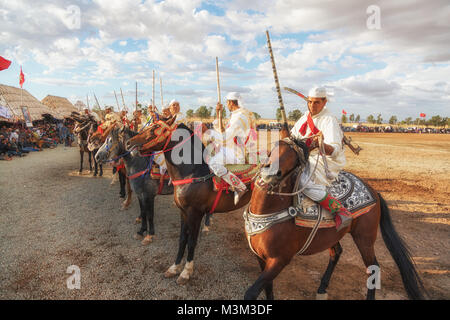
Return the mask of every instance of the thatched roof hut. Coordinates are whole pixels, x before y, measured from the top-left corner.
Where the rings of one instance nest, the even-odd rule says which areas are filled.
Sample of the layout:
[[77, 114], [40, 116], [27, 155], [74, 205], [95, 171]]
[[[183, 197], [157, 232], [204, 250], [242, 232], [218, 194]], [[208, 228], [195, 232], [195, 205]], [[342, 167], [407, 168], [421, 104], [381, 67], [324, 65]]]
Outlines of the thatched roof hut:
[[73, 111], [78, 112], [79, 110], [72, 105], [72, 104], [67, 98], [49, 95], [48, 94], [41, 102], [53, 110], [59, 113], [64, 117], [69, 117]]
[[13, 122], [20, 121], [24, 121], [24, 119], [21, 107], [24, 106], [28, 107], [28, 110], [30, 114], [31, 121], [40, 120], [43, 118], [42, 114], [49, 114], [55, 118], [59, 119], [63, 118], [59, 113], [49, 108], [29, 93], [27, 90], [5, 85], [0, 84], [0, 101], [2, 106], [9, 108], [13, 117], [9, 119], [3, 118], [0, 120]]

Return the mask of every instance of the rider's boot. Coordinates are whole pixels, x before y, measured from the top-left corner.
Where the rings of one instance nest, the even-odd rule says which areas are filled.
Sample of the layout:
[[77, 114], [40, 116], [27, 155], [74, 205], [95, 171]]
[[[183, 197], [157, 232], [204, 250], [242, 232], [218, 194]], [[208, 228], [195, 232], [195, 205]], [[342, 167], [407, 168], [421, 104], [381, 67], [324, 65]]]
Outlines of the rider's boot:
[[328, 193], [323, 200], [318, 203], [323, 207], [328, 210], [335, 215], [336, 228], [338, 232], [339, 231], [351, 225], [352, 221], [352, 215], [337, 199], [333, 197]]
[[247, 189], [247, 188], [243, 182], [235, 175], [231, 172], [227, 171], [228, 172], [224, 175], [220, 177], [225, 180], [229, 185], [233, 187], [235, 191], [234, 198], [234, 204], [237, 205], [241, 196], [246, 193]]

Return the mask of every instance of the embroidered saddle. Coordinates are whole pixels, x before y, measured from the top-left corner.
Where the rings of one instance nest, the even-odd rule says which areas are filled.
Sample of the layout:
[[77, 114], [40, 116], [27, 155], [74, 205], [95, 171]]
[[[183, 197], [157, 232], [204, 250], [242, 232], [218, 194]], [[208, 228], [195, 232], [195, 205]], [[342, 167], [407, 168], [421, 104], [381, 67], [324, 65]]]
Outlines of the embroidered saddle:
[[[331, 186], [327, 188], [329, 193], [341, 202], [344, 207], [352, 213], [352, 217], [356, 218], [370, 211], [376, 203], [376, 199], [366, 184], [358, 177], [346, 171], [341, 171], [336, 179]], [[302, 194], [299, 194], [294, 200], [294, 205], [297, 211], [297, 215], [295, 219], [296, 225], [304, 227], [314, 227], [319, 216], [323, 216], [319, 228], [330, 228], [336, 226], [333, 214]]]
[[[244, 184], [249, 185], [251, 182], [253, 177], [257, 174], [258, 170], [258, 166], [255, 164], [228, 164], [224, 166], [231, 172], [237, 176]], [[231, 190], [231, 186], [226, 182], [219, 177], [215, 176], [213, 177], [214, 187], [214, 191], [223, 190]]]

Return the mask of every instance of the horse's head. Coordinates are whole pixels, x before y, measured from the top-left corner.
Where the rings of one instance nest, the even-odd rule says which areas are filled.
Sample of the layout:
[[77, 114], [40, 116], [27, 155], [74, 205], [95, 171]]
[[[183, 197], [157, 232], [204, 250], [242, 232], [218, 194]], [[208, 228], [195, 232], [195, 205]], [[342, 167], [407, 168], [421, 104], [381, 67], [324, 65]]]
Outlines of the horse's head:
[[305, 166], [309, 155], [308, 149], [305, 143], [291, 138], [285, 138], [280, 140], [271, 152], [270, 156], [266, 164], [261, 168], [260, 175], [260, 179], [257, 184], [260, 186], [267, 186], [271, 189], [277, 186], [279, 187], [283, 187], [283, 185], [288, 183], [288, 179], [292, 178], [301, 173]]
[[120, 127], [116, 125], [112, 126], [106, 131], [105, 140], [102, 146], [98, 150], [95, 156], [96, 161], [101, 162], [105, 162], [119, 157], [120, 154], [124, 152], [123, 144], [121, 146], [121, 135], [125, 129], [125, 126]]
[[165, 120], [160, 120], [153, 123], [144, 130], [135, 136], [130, 139], [126, 142], [126, 148], [130, 151], [136, 148], [139, 152], [144, 153], [148, 153], [162, 150], [167, 143], [176, 127], [175, 124], [175, 117]]

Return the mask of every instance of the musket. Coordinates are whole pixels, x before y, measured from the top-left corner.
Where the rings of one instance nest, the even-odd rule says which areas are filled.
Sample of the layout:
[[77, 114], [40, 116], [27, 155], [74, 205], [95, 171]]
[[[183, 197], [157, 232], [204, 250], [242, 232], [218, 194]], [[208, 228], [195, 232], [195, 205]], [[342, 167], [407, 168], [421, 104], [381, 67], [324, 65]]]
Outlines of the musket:
[[118, 111], [120, 111], [120, 107], [117, 96], [115, 91], [114, 89], [114, 93], [116, 101], [118, 107]]
[[128, 110], [125, 104], [123, 93], [121, 88], [120, 87], [121, 95], [124, 109], [125, 108], [128, 112]]
[[101, 108], [97, 98], [94, 92], [94, 97], [96, 101], [98, 107], [101, 111]]
[[162, 83], [162, 79], [160, 76], [160, 87], [161, 103], [161, 111], [164, 107], [163, 100], [163, 94]]
[[89, 100], [88, 95], [88, 94], [86, 95], [87, 101], [87, 107], [90, 112]]
[[289, 133], [288, 125], [287, 120], [286, 114], [283, 101], [282, 98], [280, 86], [276, 68], [275, 61], [271, 45], [270, 38], [268, 30], [266, 30], [266, 34], [268, 47], [270, 55], [272, 66], [273, 73], [276, 87], [277, 90], [279, 103], [282, 117], [282, 119], [284, 123], [285, 130]]
[[[343, 143], [348, 146], [351, 150], [351, 151], [357, 155], [359, 155], [359, 152], [363, 149], [358, 145], [354, 145], [351, 143], [352, 139], [351, 137], [346, 137], [344, 134], [343, 136]], [[294, 94], [300, 97], [306, 101], [308, 101], [306, 96], [305, 96], [299, 92], [294, 89], [286, 87], [283, 89]]]
[[[220, 105], [221, 101], [221, 94], [220, 83], [219, 66], [218, 61], [218, 57], [216, 57], [216, 70], [217, 86], [218, 102]], [[218, 115], [218, 119], [220, 131], [222, 132], [224, 131], [223, 126], [223, 111], [220, 111]]]
[[155, 72], [156, 71], [152, 70], [152, 77], [153, 75], [152, 84], [152, 105], [155, 105]]

